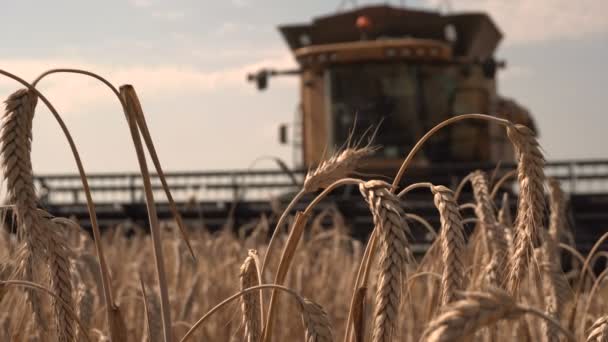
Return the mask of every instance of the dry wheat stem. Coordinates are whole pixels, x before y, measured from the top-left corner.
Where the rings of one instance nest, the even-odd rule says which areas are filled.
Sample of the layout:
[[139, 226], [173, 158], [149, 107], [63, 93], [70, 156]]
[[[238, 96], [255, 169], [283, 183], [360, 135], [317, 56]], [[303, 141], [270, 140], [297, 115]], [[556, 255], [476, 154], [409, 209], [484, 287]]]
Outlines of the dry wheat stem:
[[372, 256], [371, 255], [375, 248], [377, 241], [377, 231], [373, 230], [371, 233], [363, 255], [359, 265], [351, 298], [344, 337], [343, 342], [350, 342], [351, 332], [351, 326], [354, 322], [356, 310], [357, 299], [358, 293], [364, 289], [367, 289], [367, 285], [368, 273], [371, 267]]
[[429, 188], [433, 186], [433, 184], [428, 182], [420, 182], [418, 183], [410, 184], [405, 188], [398, 193], [397, 197], [402, 198], [408, 193], [416, 189], [423, 188]]
[[136, 112], [141, 111], [141, 106], [134, 89], [129, 85], [124, 85], [120, 87], [121, 97], [125, 106], [125, 113], [135, 147], [138, 160], [142, 175], [147, 208], [155, 258], [158, 281], [160, 291], [164, 341], [171, 342], [172, 338], [170, 308], [165, 268], [161, 242], [161, 235], [150, 178], [146, 160], [144, 153], [139, 131], [136, 125]]
[[306, 193], [303, 189], [297, 193], [282, 213], [279, 219], [271, 236], [266, 252], [262, 261], [261, 272], [262, 276], [264, 276], [267, 265], [267, 263], [270, 259], [270, 254], [274, 251], [274, 247], [281, 228], [289, 214], [293, 208], [297, 203]]
[[[293, 226], [290, 232], [281, 257], [278, 268], [277, 273], [275, 277], [274, 284], [283, 285], [287, 272], [295, 254], [295, 251], [303, 233], [308, 215], [298, 212], [294, 221]], [[270, 341], [270, 337], [272, 333], [276, 299], [276, 292], [274, 289], [271, 294], [270, 301], [268, 307], [267, 321], [266, 322], [263, 331], [263, 337], [262, 341]]]
[[374, 311], [373, 342], [391, 341], [397, 323], [401, 298], [401, 288], [406, 275], [406, 265], [412, 258], [406, 234], [410, 234], [410, 229], [405, 220], [399, 200], [390, 190], [390, 185], [384, 181], [372, 180], [359, 185], [360, 192], [368, 204], [374, 220], [374, 230], [378, 230], [378, 235], [381, 251], [379, 262], [378, 286], [376, 294], [376, 301]]
[[457, 203], [459, 199], [463, 189], [473, 176], [475, 172], [472, 172], [468, 174], [463, 178], [461, 179], [458, 185], [454, 191], [454, 198]]
[[319, 164], [315, 170], [308, 172], [304, 180], [303, 188], [297, 193], [282, 214], [279, 219], [272, 234], [268, 248], [262, 262], [261, 274], [264, 274], [269, 256], [273, 249], [277, 235], [285, 220], [297, 202], [306, 194], [328, 187], [337, 181], [346, 177], [355, 170], [361, 159], [369, 155], [375, 151], [375, 147], [365, 146], [361, 148], [347, 148]]
[[392, 192], [396, 191], [403, 175], [409, 166], [417, 152], [421, 149], [423, 144], [440, 129], [451, 124], [464, 120], [474, 119], [475, 120], [483, 120], [493, 122], [507, 126], [511, 125], [510, 121], [483, 114], [463, 114], [448, 119], [436, 125], [421, 138], [418, 141], [408, 154], [397, 173], [393, 181], [391, 188]]
[[148, 342], [155, 342], [159, 340], [162, 335], [162, 326], [159, 324], [161, 320], [159, 319], [158, 315], [161, 310], [160, 305], [154, 291], [150, 291], [150, 295], [148, 295], [148, 291], [146, 291], [146, 287], [140, 275], [140, 286], [143, 298], [147, 330]]
[[507, 182], [510, 179], [518, 175], [518, 169], [513, 169], [515, 170], [511, 170], [506, 173], [499, 179], [494, 184], [491, 191], [490, 196], [493, 200], [494, 199], [496, 195], [501, 188], [503, 184]]
[[464, 231], [462, 220], [457, 204], [453, 196], [453, 192], [445, 186], [432, 186], [431, 191], [434, 196], [434, 203], [440, 214], [441, 230], [440, 235], [442, 250], [442, 259], [444, 266], [442, 278], [441, 297], [442, 305], [446, 305], [456, 299], [456, 292], [463, 290], [464, 282], [464, 267], [463, 258], [465, 246]]
[[[138, 126], [141, 132], [155, 167], [165, 194], [169, 203], [172, 214], [175, 218], [182, 237], [186, 244], [192, 257], [195, 258], [195, 255], [190, 243], [183, 221], [171, 194], [155, 148], [144, 116], [143, 112], [137, 112], [136, 118]], [[55, 73], [69, 73], [80, 74], [88, 76], [98, 80], [108, 87], [122, 104], [120, 93], [109, 81], [99, 75], [89, 71], [79, 69], [67, 68], [61, 68], [57, 69], [50, 69], [39, 75], [32, 83], [33, 88], [45, 77]]]

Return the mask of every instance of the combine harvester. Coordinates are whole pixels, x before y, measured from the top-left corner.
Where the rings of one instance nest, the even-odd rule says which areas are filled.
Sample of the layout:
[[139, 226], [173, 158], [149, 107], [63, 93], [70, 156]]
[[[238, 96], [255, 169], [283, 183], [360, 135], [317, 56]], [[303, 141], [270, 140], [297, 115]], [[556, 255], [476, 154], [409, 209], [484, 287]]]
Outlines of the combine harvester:
[[[529, 112], [515, 102], [498, 94], [496, 75], [506, 64], [495, 59], [494, 54], [502, 36], [492, 19], [483, 13], [446, 14], [383, 6], [370, 6], [317, 18], [308, 24], [287, 25], [278, 27], [299, 65], [295, 70], [263, 69], [247, 77], [261, 90], [267, 88], [271, 76], [289, 75], [300, 78], [301, 100], [294, 123], [280, 126], [280, 142], [294, 146], [295, 171], [286, 172], [285, 167], [274, 170], [215, 171], [167, 173], [167, 179], [187, 223], [218, 229], [228, 221], [236, 227], [258, 220], [263, 214], [275, 223], [277, 213], [300, 187], [305, 173], [348, 142], [349, 138], [364, 136], [369, 127], [377, 128], [373, 143], [381, 146], [359, 171], [364, 174], [393, 177], [408, 152], [422, 135], [436, 124], [455, 115], [469, 113], [486, 113], [537, 129]], [[512, 148], [503, 128], [481, 121], [465, 121], [442, 130], [427, 143], [402, 181], [403, 185], [423, 181], [446, 185], [454, 189], [462, 178], [474, 169], [482, 169], [498, 177], [515, 168]], [[569, 196], [569, 219], [574, 231], [578, 248], [585, 251], [608, 227], [608, 160], [549, 161], [545, 173], [559, 180]], [[101, 225], [108, 226], [131, 222], [145, 227], [147, 218], [139, 174], [92, 174], [89, 178]], [[37, 175], [44, 205], [53, 215], [74, 217], [87, 227], [88, 216], [79, 178], [74, 175]], [[355, 236], [365, 237], [373, 227], [368, 209], [356, 188], [337, 190], [318, 210], [339, 210]], [[408, 211], [420, 215], [437, 227], [439, 220], [430, 193], [421, 191], [409, 194], [403, 204]], [[412, 223], [414, 239], [419, 251], [424, 249], [430, 238], [423, 228]], [[160, 202], [158, 211], [161, 218], [170, 218], [169, 206]], [[472, 191], [465, 189], [460, 203], [472, 202]], [[153, 178], [159, 200], [164, 199], [158, 178]], [[295, 207], [302, 210], [308, 202], [305, 198]], [[463, 217], [472, 216], [472, 212], [463, 212]], [[514, 191], [508, 183], [505, 191]], [[512, 210], [517, 204], [511, 199]]]

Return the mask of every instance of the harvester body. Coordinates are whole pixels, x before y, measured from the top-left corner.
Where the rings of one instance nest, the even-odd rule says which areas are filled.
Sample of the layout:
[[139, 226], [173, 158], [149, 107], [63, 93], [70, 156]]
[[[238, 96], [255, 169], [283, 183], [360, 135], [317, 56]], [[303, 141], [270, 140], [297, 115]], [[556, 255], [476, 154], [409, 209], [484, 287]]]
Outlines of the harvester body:
[[[487, 113], [534, 127], [532, 119], [526, 110], [513, 101], [504, 99], [497, 94], [496, 79], [497, 69], [504, 65], [494, 60], [494, 52], [502, 36], [492, 20], [483, 13], [450, 15], [384, 6], [372, 6], [315, 19], [309, 24], [280, 26], [280, 30], [298, 63], [301, 95], [299, 137], [294, 137], [301, 154], [300, 166], [311, 169], [338, 149], [371, 131], [376, 132], [373, 143], [380, 146], [375, 155], [367, 160], [364, 168], [369, 172], [393, 174], [406, 154], [423, 134], [439, 122], [455, 115], [469, 113]], [[468, 121], [445, 129], [437, 134], [415, 161], [416, 165], [425, 166], [435, 163], [512, 162], [513, 152], [501, 128], [482, 121]]]

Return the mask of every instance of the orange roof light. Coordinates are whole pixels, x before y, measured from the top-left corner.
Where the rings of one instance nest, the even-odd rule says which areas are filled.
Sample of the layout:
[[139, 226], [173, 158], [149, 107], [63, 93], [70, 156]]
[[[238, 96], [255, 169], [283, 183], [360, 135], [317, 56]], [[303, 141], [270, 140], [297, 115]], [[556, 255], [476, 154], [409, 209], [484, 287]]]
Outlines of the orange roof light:
[[356, 26], [359, 30], [363, 31], [367, 31], [370, 27], [371, 29], [372, 24], [371, 20], [366, 16], [364, 15], [360, 15], [356, 20]]

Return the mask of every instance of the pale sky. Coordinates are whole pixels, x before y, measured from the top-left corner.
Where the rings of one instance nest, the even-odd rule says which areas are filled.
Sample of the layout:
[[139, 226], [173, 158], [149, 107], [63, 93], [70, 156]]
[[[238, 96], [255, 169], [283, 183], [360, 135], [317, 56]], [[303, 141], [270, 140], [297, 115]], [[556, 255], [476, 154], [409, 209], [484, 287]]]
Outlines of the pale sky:
[[[118, 85], [132, 83], [139, 94], [163, 165], [166, 170], [200, 170], [245, 168], [259, 155], [275, 155], [291, 162], [291, 148], [277, 144], [277, 123], [292, 121], [298, 100], [298, 84], [294, 78], [273, 79], [268, 90], [261, 93], [245, 81], [246, 74], [262, 67], [290, 67], [296, 65], [276, 28], [278, 24], [310, 21], [313, 17], [335, 11], [340, 1], [304, 1], [250, 0], [215, 1], [107, 0], [98, 2], [74, 0], [32, 1], [3, 1], [0, 25], [0, 67], [30, 80], [46, 69], [60, 67], [80, 67], [99, 73]], [[549, 160], [580, 158], [608, 158], [607, 116], [608, 82], [608, 0], [461, 0], [452, 2], [452, 10], [488, 10], [505, 35], [496, 57], [507, 60], [508, 67], [499, 76], [499, 89], [503, 95], [515, 98], [532, 112], [540, 128], [541, 142]], [[79, 147], [87, 171], [137, 171], [136, 159], [120, 107], [109, 91], [95, 82], [76, 75], [54, 75], [39, 86], [64, 117]], [[74, 172], [75, 166], [66, 142], [49, 112], [39, 103], [34, 124], [33, 158], [35, 173]], [[447, 1], [430, 0], [404, 1], [411, 7], [433, 9]], [[14, 82], [0, 79], [0, 96], [5, 98], [18, 87]]]

